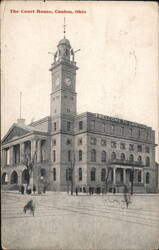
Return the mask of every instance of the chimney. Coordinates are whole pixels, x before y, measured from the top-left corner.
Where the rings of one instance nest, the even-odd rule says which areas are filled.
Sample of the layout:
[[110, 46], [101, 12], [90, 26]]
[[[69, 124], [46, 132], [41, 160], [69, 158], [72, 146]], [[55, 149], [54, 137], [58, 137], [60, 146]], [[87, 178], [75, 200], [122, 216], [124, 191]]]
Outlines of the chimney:
[[20, 125], [25, 125], [25, 119], [20, 118], [18, 119], [17, 120], [17, 124]]

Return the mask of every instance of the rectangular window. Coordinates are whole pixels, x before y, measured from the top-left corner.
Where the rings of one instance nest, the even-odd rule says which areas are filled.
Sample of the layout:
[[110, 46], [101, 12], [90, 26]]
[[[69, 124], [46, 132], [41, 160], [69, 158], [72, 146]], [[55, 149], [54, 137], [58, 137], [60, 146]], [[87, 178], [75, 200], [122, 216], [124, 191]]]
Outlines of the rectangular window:
[[66, 171], [66, 181], [71, 181], [72, 177], [72, 169], [71, 168], [67, 168]]
[[68, 150], [68, 160], [70, 163], [71, 159], [71, 150]]
[[56, 139], [52, 140], [52, 145], [55, 146], [56, 146], [56, 140], [54, 140]]
[[71, 145], [71, 140], [69, 139], [67, 139], [66, 143], [67, 145]]
[[67, 122], [67, 131], [70, 131], [71, 129], [71, 122]]
[[134, 145], [133, 144], [129, 144], [129, 149], [130, 151], [134, 151]]
[[93, 130], [95, 129], [95, 121], [92, 120], [90, 123], [91, 127], [90, 125], [92, 131]]
[[79, 130], [82, 130], [83, 128], [83, 121], [79, 121]]
[[53, 162], [57, 161], [56, 160], [56, 152], [57, 151], [53, 150]]
[[138, 152], [142, 152], [142, 145], [138, 145], [137, 148]]
[[78, 141], [78, 145], [82, 145], [82, 138], [79, 138]]
[[103, 123], [102, 122], [101, 127], [102, 132], [105, 132], [105, 123]]
[[106, 140], [105, 139], [101, 139], [101, 144], [102, 146], [106, 146]]
[[114, 148], [116, 148], [116, 142], [114, 141], [111, 142], [111, 147]]
[[96, 145], [96, 138], [95, 137], [91, 137], [90, 140], [90, 144], [92, 145]]
[[82, 168], [79, 168], [79, 181], [82, 181]]
[[138, 181], [140, 184], [141, 180], [141, 171], [139, 169], [138, 174]]
[[121, 135], [124, 135], [124, 127], [121, 127]]
[[133, 132], [133, 129], [131, 127], [128, 132], [129, 132], [129, 136], [132, 136]]
[[55, 132], [57, 128], [56, 127], [56, 122], [54, 122], [54, 130]]
[[56, 181], [56, 168], [53, 168], [53, 181]]
[[146, 146], [145, 148], [145, 152], [148, 153], [150, 153], [150, 149], [149, 146]]
[[150, 139], [149, 138], [149, 132], [146, 132], [146, 140]]
[[125, 149], [125, 143], [120, 143], [120, 149]]
[[113, 125], [111, 125], [111, 133], [115, 133], [115, 126]]

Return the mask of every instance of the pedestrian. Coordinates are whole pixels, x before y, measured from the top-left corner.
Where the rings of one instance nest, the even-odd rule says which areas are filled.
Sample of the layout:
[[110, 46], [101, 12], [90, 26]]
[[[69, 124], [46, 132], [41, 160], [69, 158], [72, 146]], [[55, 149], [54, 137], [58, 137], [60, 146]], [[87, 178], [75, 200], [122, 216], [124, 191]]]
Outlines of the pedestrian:
[[27, 194], [31, 194], [32, 190], [31, 191], [31, 186], [29, 185], [27, 189]]
[[33, 188], [33, 192], [35, 195], [36, 189], [36, 187], [34, 183]]
[[117, 193], [116, 192], [116, 188], [114, 186], [113, 188], [113, 194]]
[[78, 190], [77, 186], [75, 190], [76, 192], [76, 197], [78, 194]]
[[124, 185], [124, 198], [126, 205], [127, 209], [128, 207], [128, 206], [130, 202], [128, 194], [128, 189], [127, 185]]
[[22, 184], [21, 189], [21, 194], [24, 194], [24, 186]]
[[44, 186], [43, 189], [43, 193], [47, 192], [46, 191], [46, 186]]

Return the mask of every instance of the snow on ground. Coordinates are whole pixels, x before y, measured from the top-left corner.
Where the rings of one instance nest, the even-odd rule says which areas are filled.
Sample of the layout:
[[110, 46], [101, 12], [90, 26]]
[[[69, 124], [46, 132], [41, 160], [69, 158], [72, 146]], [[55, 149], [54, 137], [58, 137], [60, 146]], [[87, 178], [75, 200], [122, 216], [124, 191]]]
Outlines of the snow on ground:
[[[2, 243], [4, 248], [11, 249], [40, 249], [44, 250], [51, 249], [120, 249], [150, 249], [157, 249], [159, 245], [157, 241], [159, 234], [159, 195], [132, 195], [131, 202], [127, 208], [122, 195], [92, 195], [94, 196], [84, 195], [72, 196], [65, 193], [48, 192], [44, 195], [24, 195], [14, 192], [2, 192]], [[35, 215], [34, 217], [28, 212], [24, 216], [23, 208], [26, 202], [33, 198], [36, 205]]]

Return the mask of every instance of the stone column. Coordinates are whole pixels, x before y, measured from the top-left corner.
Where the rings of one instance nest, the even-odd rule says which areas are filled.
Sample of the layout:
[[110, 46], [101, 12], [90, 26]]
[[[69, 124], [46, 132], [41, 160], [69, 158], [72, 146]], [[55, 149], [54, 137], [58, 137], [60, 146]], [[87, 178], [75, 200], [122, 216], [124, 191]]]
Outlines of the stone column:
[[41, 140], [38, 140], [37, 143], [37, 161], [38, 163], [41, 162]]
[[20, 163], [23, 164], [24, 158], [24, 142], [20, 143]]
[[[35, 160], [34, 161], [35, 164], [36, 160], [34, 159], [33, 159], [35, 155], [36, 149], [37, 151], [36, 146], [36, 140], [35, 139], [31, 140], [31, 161]], [[35, 174], [36, 168], [35, 170], [35, 165], [34, 163], [30, 178], [30, 184], [33, 189], [34, 180], [34, 177], [36, 173]]]
[[31, 160], [32, 160], [36, 151], [36, 140], [34, 139], [35, 140], [31, 140]]
[[123, 168], [123, 183], [126, 184], [126, 170], [127, 169]]
[[116, 169], [117, 168], [113, 167], [113, 184], [116, 185]]
[[12, 146], [9, 148], [10, 152], [10, 165], [13, 165], [14, 163], [14, 159], [13, 150], [13, 146]]
[[5, 149], [2, 149], [2, 157], [1, 155], [2, 159], [2, 166], [5, 166], [7, 163], [7, 154]]
[[141, 169], [141, 183], [143, 183], [143, 169]]

